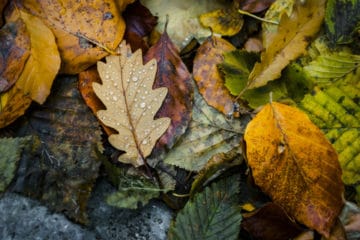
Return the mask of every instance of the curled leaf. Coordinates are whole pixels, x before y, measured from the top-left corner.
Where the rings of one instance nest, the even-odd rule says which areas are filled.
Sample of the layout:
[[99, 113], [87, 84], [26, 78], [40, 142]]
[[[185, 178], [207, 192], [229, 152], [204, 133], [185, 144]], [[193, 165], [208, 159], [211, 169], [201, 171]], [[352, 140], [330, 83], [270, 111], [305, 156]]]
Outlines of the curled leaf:
[[120, 46], [121, 56], [107, 56], [106, 63], [98, 62], [98, 71], [102, 80], [102, 84], [93, 83], [93, 87], [96, 94], [106, 107], [106, 110], [101, 110], [97, 112], [98, 117], [104, 124], [117, 130], [120, 133], [109, 136], [109, 141], [115, 148], [125, 151], [125, 154], [119, 156], [119, 161], [126, 163], [130, 163], [137, 167], [145, 164], [145, 158], [149, 156], [157, 140], [167, 129], [170, 123], [170, 118], [161, 118], [154, 120], [154, 116], [160, 107], [167, 93], [167, 89], [163, 87], [162, 88], [152, 89], [157, 67], [156, 61], [152, 60], [143, 66], [141, 51], [137, 50], [133, 55], [129, 51], [129, 47], [124, 42]]

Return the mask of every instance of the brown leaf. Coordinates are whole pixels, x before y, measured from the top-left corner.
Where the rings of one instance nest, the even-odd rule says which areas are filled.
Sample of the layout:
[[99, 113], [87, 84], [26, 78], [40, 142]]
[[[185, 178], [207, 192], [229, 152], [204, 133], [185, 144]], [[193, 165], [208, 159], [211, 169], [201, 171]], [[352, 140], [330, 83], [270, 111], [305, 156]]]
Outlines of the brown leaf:
[[223, 62], [223, 53], [230, 51], [235, 50], [235, 47], [231, 45], [228, 41], [217, 37], [211, 37], [206, 40], [198, 49], [197, 53], [194, 60], [193, 73], [194, 79], [198, 86], [200, 92], [209, 105], [215, 108], [221, 112], [227, 114], [233, 110], [233, 98], [227, 89], [224, 85], [224, 81], [216, 65]]
[[295, 4], [291, 16], [288, 17], [287, 14], [283, 14], [279, 24], [277, 34], [269, 33], [270, 40], [267, 36], [263, 36], [269, 44], [261, 56], [261, 63], [256, 63], [249, 77], [248, 84], [249, 89], [266, 85], [270, 81], [279, 78], [281, 75], [281, 71], [288, 65], [290, 61], [295, 59], [306, 52], [306, 48], [309, 43], [310, 38], [317, 33], [323, 21], [325, 9], [325, 0], [321, 0], [317, 1], [307, 1], [303, 4], [298, 1]]
[[19, 77], [30, 54], [30, 38], [25, 26], [24, 22], [20, 19], [16, 20], [17, 21], [7, 23], [1, 28], [0, 33], [0, 43], [1, 41], [0, 50], [0, 93], [6, 91], [16, 82]]
[[241, 225], [246, 231], [250, 233], [253, 238], [257, 239], [276, 240], [291, 239], [295, 237], [300, 234], [303, 230], [295, 221], [288, 216], [282, 207], [274, 203], [268, 203], [256, 211], [247, 214], [243, 214], [243, 220]]
[[[100, 84], [101, 83], [101, 79], [97, 71], [96, 66], [94, 66], [80, 73], [78, 78], [79, 80], [79, 90], [86, 104], [87, 104], [94, 114], [96, 114], [96, 112], [105, 108], [104, 104], [101, 101], [95, 94], [92, 86], [93, 82], [99, 83]], [[114, 129], [110, 128], [105, 125], [101, 123], [104, 130], [108, 136], [117, 132]]]
[[107, 55], [109, 51], [114, 51], [122, 39], [125, 28], [125, 24], [117, 5], [126, 5], [134, 0], [123, 0], [118, 3], [114, 0], [95, 1], [49, 0], [17, 0], [16, 4], [18, 8], [23, 9], [36, 16], [42, 19], [44, 22], [54, 33], [61, 56], [62, 61], [61, 72], [75, 74], [80, 72], [92, 65], [97, 61]]
[[142, 5], [139, 0], [138, 0], [133, 3], [127, 6], [126, 10], [122, 14], [124, 18], [126, 25], [125, 33], [124, 38], [130, 44], [132, 51], [134, 51], [141, 48], [144, 53], [148, 50], [148, 45], [142, 38], [149, 35], [156, 25], [158, 17], [152, 15], [148, 8]]
[[117, 130], [120, 133], [111, 135], [110, 134], [109, 141], [115, 148], [127, 152], [120, 156], [118, 160], [125, 163], [130, 163], [136, 166], [144, 165], [146, 157], [149, 156], [157, 140], [166, 130], [170, 123], [170, 118], [165, 118], [153, 119], [157, 111], [162, 104], [167, 92], [166, 88], [162, 88], [152, 89], [157, 67], [155, 59], [150, 61], [144, 66], [142, 60], [141, 50], [136, 51], [134, 54], [129, 53], [129, 47], [123, 42], [120, 46], [120, 56], [107, 56], [106, 63], [98, 62], [98, 71], [102, 80], [102, 85], [97, 83], [93, 83], [94, 91], [104, 104], [106, 109], [97, 112], [98, 117], [104, 124]]
[[144, 57], [144, 61], [146, 62], [152, 59], [156, 59], [158, 68], [153, 88], [164, 87], [168, 87], [168, 93], [163, 104], [156, 115], [155, 118], [166, 117], [171, 118], [171, 123], [165, 134], [160, 139], [154, 150], [154, 156], [158, 156], [164, 147], [168, 149], [172, 148], [175, 143], [185, 132], [191, 119], [192, 111], [194, 89], [193, 88], [191, 76], [187, 68], [180, 58], [178, 49], [171, 41], [166, 31], [165, 31], [157, 43], [149, 49], [147, 53]]
[[275, 0], [244, 0], [240, 1], [240, 8], [245, 11], [252, 13], [257, 13], [262, 11], [268, 8], [274, 1]]
[[3, 0], [1, 1], [0, 2], [0, 17], [1, 15], [0, 20], [0, 28], [2, 27], [4, 23], [3, 20], [2, 15], [3, 17], [3, 10], [6, 5], [8, 1], [9, 0]]
[[332, 227], [343, 206], [343, 198], [344, 186], [341, 179], [341, 170], [337, 154], [322, 132], [310, 121], [306, 114], [295, 108], [274, 102], [266, 105], [248, 125], [245, 132], [246, 150], [248, 162], [254, 177], [255, 183], [290, 215], [300, 222], [328, 237]]

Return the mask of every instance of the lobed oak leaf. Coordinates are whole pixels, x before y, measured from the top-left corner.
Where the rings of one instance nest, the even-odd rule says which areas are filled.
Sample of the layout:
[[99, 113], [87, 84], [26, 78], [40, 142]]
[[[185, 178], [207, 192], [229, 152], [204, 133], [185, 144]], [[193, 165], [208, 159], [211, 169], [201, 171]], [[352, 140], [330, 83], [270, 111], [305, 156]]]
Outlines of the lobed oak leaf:
[[121, 56], [107, 56], [106, 63], [98, 62], [98, 71], [102, 80], [103, 84], [93, 83], [93, 87], [96, 94], [105, 105], [106, 110], [101, 110], [97, 112], [97, 116], [104, 124], [117, 130], [120, 133], [109, 136], [109, 141], [115, 148], [125, 151], [125, 154], [119, 156], [118, 161], [126, 163], [130, 163], [137, 167], [145, 164], [145, 158], [149, 156], [157, 140], [168, 129], [170, 122], [170, 118], [161, 118], [154, 120], [154, 116], [160, 107], [167, 93], [166, 87], [152, 89], [157, 68], [156, 59], [152, 60], [143, 66], [142, 59], [141, 50], [137, 50], [133, 55], [129, 51], [129, 47], [122, 43], [120, 47]]
[[244, 136], [247, 146], [246, 155], [256, 184], [278, 204], [283, 207], [289, 216], [328, 237], [337, 217], [341, 211], [343, 203], [344, 186], [341, 179], [341, 170], [336, 151], [321, 132], [309, 119], [306, 114], [293, 107], [274, 102], [266, 105], [248, 125]]
[[198, 49], [194, 60], [193, 71], [193, 77], [196, 82], [200, 92], [208, 104], [223, 113], [227, 114], [233, 110], [233, 101], [234, 99], [224, 85], [224, 81], [218, 69], [217, 64], [223, 63], [223, 54], [226, 52], [235, 50], [235, 48], [232, 44], [225, 40], [221, 38], [215, 37], [211, 37], [206, 40]]
[[325, 8], [325, 0], [321, 0], [317, 1], [306, 1], [304, 4], [297, 0], [290, 16], [283, 14], [279, 23], [278, 29], [275, 35], [271, 35], [271, 39], [269, 44], [264, 44], [265, 50], [261, 55], [261, 63], [256, 63], [249, 77], [247, 87], [250, 89], [266, 85], [270, 81], [279, 78], [281, 75], [281, 71], [288, 65], [290, 61], [295, 59], [305, 52], [310, 38], [318, 32], [323, 21]]

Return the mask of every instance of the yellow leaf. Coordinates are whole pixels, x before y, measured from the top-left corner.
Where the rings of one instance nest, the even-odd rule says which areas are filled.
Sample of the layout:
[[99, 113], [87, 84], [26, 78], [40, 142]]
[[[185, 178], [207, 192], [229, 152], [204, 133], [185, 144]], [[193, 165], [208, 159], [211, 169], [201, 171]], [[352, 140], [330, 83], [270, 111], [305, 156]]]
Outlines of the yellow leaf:
[[246, 152], [249, 165], [252, 171], [255, 183], [266, 193], [271, 196], [274, 202], [282, 206], [291, 217], [326, 236], [328, 236], [333, 225], [343, 206], [344, 185], [341, 179], [341, 169], [336, 151], [321, 131], [309, 119], [306, 114], [296, 108], [274, 102], [266, 105], [248, 125], [244, 136], [247, 148]]
[[156, 60], [152, 59], [144, 66], [140, 49], [132, 55], [128, 46], [123, 42], [120, 46], [121, 56], [107, 56], [106, 63], [98, 62], [98, 71], [103, 83], [102, 85], [94, 82], [93, 85], [94, 91], [104, 104], [107, 110], [97, 111], [98, 118], [106, 125], [117, 130], [118, 134], [109, 135], [109, 141], [115, 148], [127, 152], [120, 156], [118, 160], [125, 163], [130, 163], [137, 167], [145, 164], [146, 157], [149, 156], [156, 142], [167, 129], [170, 123], [170, 118], [161, 118], [154, 120], [154, 116], [160, 107], [167, 93], [167, 88], [163, 88], [152, 89], [157, 68]]
[[32, 99], [40, 104], [43, 104], [49, 94], [54, 79], [60, 67], [60, 57], [57, 48], [54, 36], [50, 29], [38, 18], [20, 10], [20, 18], [24, 21], [30, 36], [31, 46], [31, 52], [29, 57], [19, 78], [16, 83], [16, 86], [23, 91], [23, 94], [28, 95]]
[[210, 27], [212, 31], [221, 35], [228, 36], [232, 36], [238, 33], [241, 29], [243, 25], [243, 18], [241, 14], [234, 8], [230, 8], [226, 9], [221, 9], [206, 13], [200, 15], [199, 18], [201, 24], [205, 27]]
[[[288, 65], [290, 61], [295, 59], [305, 52], [310, 39], [313, 36], [318, 32], [324, 18], [325, 0], [321, 0], [317, 1], [307, 1], [301, 4], [299, 0], [294, 4], [294, 8], [290, 17], [285, 14], [282, 15], [278, 28], [278, 31], [276, 35], [271, 35], [271, 43], [268, 44], [266, 49], [261, 55], [261, 63], [256, 63], [249, 77], [247, 89], [255, 88], [266, 85], [270, 81], [279, 78], [281, 75], [281, 71]], [[264, 36], [265, 39], [268, 36]]]

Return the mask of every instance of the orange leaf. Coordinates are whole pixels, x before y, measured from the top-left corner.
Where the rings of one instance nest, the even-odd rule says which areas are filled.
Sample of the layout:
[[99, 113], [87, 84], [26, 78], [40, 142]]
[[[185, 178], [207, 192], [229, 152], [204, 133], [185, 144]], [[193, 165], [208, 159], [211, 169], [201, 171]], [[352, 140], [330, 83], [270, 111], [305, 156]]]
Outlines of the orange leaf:
[[193, 73], [194, 78], [198, 86], [200, 92], [209, 105], [215, 108], [225, 114], [227, 114], [233, 110], [233, 98], [227, 89], [224, 85], [224, 81], [216, 65], [223, 62], [223, 53], [230, 51], [235, 50], [235, 47], [225, 40], [217, 37], [211, 37], [204, 42], [198, 49], [197, 53], [194, 60]]
[[343, 206], [343, 198], [344, 186], [341, 180], [341, 170], [336, 152], [321, 131], [309, 119], [304, 113], [293, 107], [274, 102], [266, 105], [248, 125], [244, 135], [247, 146], [247, 152], [248, 163], [252, 171], [255, 182], [264, 192], [271, 196], [274, 202], [282, 206], [289, 215], [302, 223], [328, 237], [332, 227]]

